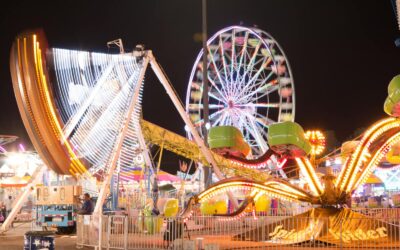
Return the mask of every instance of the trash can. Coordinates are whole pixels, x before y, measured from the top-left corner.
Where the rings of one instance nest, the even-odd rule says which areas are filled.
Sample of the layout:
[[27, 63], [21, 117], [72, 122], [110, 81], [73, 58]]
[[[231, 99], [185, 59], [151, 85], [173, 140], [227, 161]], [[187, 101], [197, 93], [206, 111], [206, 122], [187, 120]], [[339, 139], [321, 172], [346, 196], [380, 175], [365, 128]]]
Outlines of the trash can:
[[38, 249], [45, 250], [43, 249], [50, 250], [54, 250], [55, 248], [54, 233], [49, 231], [30, 231], [24, 234], [24, 250], [40, 250]]

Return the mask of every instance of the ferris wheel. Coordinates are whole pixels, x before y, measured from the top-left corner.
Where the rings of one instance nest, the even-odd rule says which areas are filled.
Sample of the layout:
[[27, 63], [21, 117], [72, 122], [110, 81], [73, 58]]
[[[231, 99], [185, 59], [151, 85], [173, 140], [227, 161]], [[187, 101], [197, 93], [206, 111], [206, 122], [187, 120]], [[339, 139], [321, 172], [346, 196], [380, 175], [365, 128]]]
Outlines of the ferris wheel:
[[[267, 33], [259, 29], [239, 26], [232, 26], [220, 30], [207, 41], [208, 57], [207, 63], [209, 108], [209, 116], [210, 126], [232, 125], [240, 129], [252, 149], [253, 156], [259, 156], [268, 149], [267, 136], [269, 125], [278, 122], [294, 120], [295, 110], [295, 104], [294, 85], [289, 64], [283, 51], [277, 42]], [[202, 50], [198, 55], [193, 67], [188, 85], [186, 99], [186, 111], [202, 136], [201, 126], [204, 125], [202, 92], [203, 88], [203, 75]]]

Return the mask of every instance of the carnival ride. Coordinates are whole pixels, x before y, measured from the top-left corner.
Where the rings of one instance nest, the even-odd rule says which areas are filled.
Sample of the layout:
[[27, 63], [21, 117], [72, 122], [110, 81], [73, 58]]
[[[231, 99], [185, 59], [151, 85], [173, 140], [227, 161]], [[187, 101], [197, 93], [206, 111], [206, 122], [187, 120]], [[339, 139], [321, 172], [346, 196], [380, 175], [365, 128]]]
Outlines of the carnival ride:
[[[96, 174], [104, 178], [95, 212], [101, 212], [101, 204], [105, 197], [105, 193], [115, 169], [123, 174], [138, 166], [152, 167], [146, 142], [160, 145], [175, 152], [203, 163], [212, 167], [219, 179], [229, 176], [245, 176], [262, 180], [268, 179], [269, 174], [251, 168], [265, 166], [268, 157], [252, 160], [229, 159], [215, 154], [208, 150], [189, 118], [169, 82], [151, 52], [139, 47], [132, 53], [112, 54], [94, 53], [53, 48], [48, 48], [44, 34], [40, 31], [24, 32], [18, 36], [11, 50], [10, 65], [16, 99], [24, 124], [35, 147], [47, 166], [60, 174], [70, 174], [83, 178]], [[194, 143], [146, 121], [141, 121], [141, 94], [144, 76], [149, 63], [168, 93], [192, 135]], [[277, 60], [272, 57], [272, 53], [267, 54], [262, 48], [264, 66], [278, 68]], [[259, 46], [255, 45], [257, 49], [253, 52], [253, 56], [259, 56]], [[276, 86], [278, 80], [270, 77]], [[284, 60], [279, 57], [279, 62], [285, 64]]]
[[[33, 144], [47, 166], [60, 174], [70, 174], [84, 178], [95, 174], [104, 178], [95, 212], [100, 212], [105, 193], [115, 168], [123, 174], [138, 166], [153, 167], [146, 143], [153, 143], [212, 167], [219, 179], [229, 176], [244, 176], [262, 181], [268, 178], [268, 173], [255, 170], [254, 168], [265, 167], [271, 152], [265, 152], [264, 156], [254, 160], [220, 156], [208, 150], [189, 118], [169, 82], [151, 52], [139, 47], [132, 53], [125, 53], [116, 55], [50, 48], [42, 31], [24, 32], [18, 36], [11, 50], [10, 65], [15, 95], [24, 124]], [[287, 119], [293, 111], [293, 87], [286, 59], [275, 41], [269, 36], [259, 30], [235, 26], [229, 30], [234, 37], [231, 49], [242, 46], [240, 64], [248, 70], [240, 81], [244, 84], [250, 76], [252, 83], [245, 83], [246, 96], [255, 98], [253, 102], [247, 101], [254, 112], [264, 108], [269, 109], [265, 102], [257, 104], [257, 99], [270, 98], [270, 93], [262, 92], [270, 89], [278, 98], [273, 107], [279, 110], [279, 119]], [[141, 95], [144, 76], [149, 63], [166, 90], [188, 128], [195, 143], [150, 123], [141, 120]], [[265, 143], [255, 137], [259, 132], [253, 131], [253, 136], [259, 145]], [[241, 69], [235, 74], [231, 71], [231, 76], [238, 80]], [[282, 93], [286, 93], [284, 99], [278, 96]], [[233, 61], [230, 70], [235, 69]], [[250, 96], [250, 90], [257, 91]]]
[[[327, 206], [332, 206], [336, 205], [341, 206], [345, 205], [353, 191], [360, 185], [364, 183], [380, 161], [392, 146], [400, 140], [400, 121], [395, 118], [387, 118], [377, 123], [367, 130], [355, 151], [349, 158], [344, 165], [342, 171], [334, 182], [330, 175], [325, 176], [323, 185], [317, 176], [315, 169], [306, 157], [294, 156], [302, 174], [306, 179], [310, 186], [311, 193], [306, 193], [310, 195], [305, 196], [297, 190], [289, 193], [280, 192], [278, 196], [285, 199], [292, 200], [305, 201], [313, 204], [317, 204]], [[241, 183], [233, 186], [239, 186], [246, 185], [259, 192], [269, 193], [264, 190], [259, 190], [261, 184], [267, 187], [277, 185], [276, 181], [279, 180], [280, 190], [284, 187], [290, 188], [291, 184], [287, 181], [271, 177], [265, 183], [259, 183], [249, 180], [247, 184]], [[220, 184], [216, 184], [208, 190], [205, 191], [207, 197], [215, 190], [221, 191], [225, 188], [232, 188], [231, 185], [226, 185], [227, 179]], [[271, 126], [271, 131], [276, 127], [281, 127], [284, 123]], [[204, 196], [202, 193], [199, 198]], [[234, 184], [236, 180], [232, 180]]]
[[[48, 165], [58, 173], [69, 174], [84, 174], [88, 169], [91, 174], [98, 172], [111, 172], [108, 168], [117, 162], [122, 172], [145, 161], [147, 165], [151, 165], [148, 157], [139, 122], [142, 79], [149, 61], [171, 96], [179, 111], [181, 107], [175, 95], [163, 73], [149, 51], [137, 51], [120, 55], [111, 55], [59, 49], [47, 49], [47, 42], [41, 32], [36, 35], [20, 35], [13, 47], [11, 57], [11, 68], [16, 96], [24, 123], [35, 146]], [[257, 37], [264, 36], [263, 40], [248, 36], [256, 31], [240, 27], [233, 27], [232, 32], [245, 35], [244, 43], [249, 42], [253, 48], [251, 60], [246, 63], [248, 50], [243, 49], [243, 66], [248, 65], [250, 77], [254, 66], [262, 59], [265, 69], [260, 69], [252, 78], [259, 85], [257, 76], [264, 75], [263, 70], [269, 69], [269, 78], [263, 77], [263, 84], [269, 80], [274, 82], [266, 85], [262, 89], [272, 88], [284, 92], [280, 88], [281, 84], [293, 86], [290, 77], [280, 80], [281, 75], [287, 75], [286, 62], [278, 45], [268, 35], [257, 30]], [[217, 168], [212, 156], [199, 139], [194, 138], [208, 164]], [[261, 164], [257, 161], [247, 161], [248, 165]], [[190, 125], [186, 115], [181, 113], [184, 121]], [[279, 109], [287, 115], [289, 107]], [[150, 126], [152, 132], [156, 127], [143, 121], [145, 125]], [[156, 143], [158, 139], [145, 138], [151, 142]], [[170, 149], [176, 152], [178, 147], [171, 145]], [[107, 161], [111, 155], [115, 155], [111, 163]], [[116, 133], [125, 129], [124, 135]], [[181, 154], [188, 155], [187, 150], [183, 150]], [[169, 140], [162, 139], [162, 144]], [[163, 129], [163, 134], [169, 133]], [[236, 162], [238, 165], [247, 166]], [[35, 76], [32, 80], [29, 76]], [[192, 133], [194, 137], [198, 133]], [[288, 101], [292, 102], [287, 95]], [[293, 94], [292, 88], [289, 92]]]
[[[339, 232], [356, 232], [355, 240], [378, 240], [383, 244], [387, 242], [399, 242], [400, 227], [385, 223], [352, 211], [345, 206], [351, 199], [351, 193], [365, 182], [382, 159], [394, 145], [400, 141], [400, 124], [399, 115], [395, 107], [400, 104], [395, 95], [400, 87], [400, 76], [395, 76], [388, 87], [389, 96], [384, 106], [385, 112], [394, 117], [384, 119], [371, 126], [363, 135], [355, 150], [346, 160], [337, 178], [328, 172], [322, 179], [318, 178], [314, 167], [306, 157], [294, 156], [302, 174], [310, 186], [310, 192], [293, 186], [287, 181], [270, 177], [266, 182], [259, 182], [248, 179], [226, 179], [215, 184], [192, 199], [191, 205], [211, 198], [219, 193], [229, 190], [245, 188], [251, 193], [250, 200], [254, 200], [262, 193], [282, 199], [300, 202], [306, 202], [318, 206], [305, 213], [295, 216], [295, 218], [304, 219], [299, 225], [292, 225], [289, 219], [283, 220], [277, 224], [282, 224], [278, 229], [268, 225], [263, 229], [258, 229], [235, 236], [235, 239], [245, 240], [256, 239], [262, 230], [267, 233], [263, 239], [272, 241], [279, 239], [281, 243], [291, 244], [309, 241], [313, 237], [318, 237], [313, 239], [330, 244], [338, 244], [342, 239]], [[271, 125], [270, 132], [274, 130], [274, 127], [280, 128], [284, 123]], [[348, 223], [338, 223], [344, 219], [348, 220]], [[324, 232], [321, 228], [329, 228], [329, 232]], [[187, 218], [191, 216], [190, 211], [185, 214]], [[356, 223], [354, 218], [363, 218]], [[280, 229], [284, 230], [280, 234], [276, 234]], [[250, 205], [249, 201], [242, 206]]]
[[[217, 150], [213, 152], [206, 147], [196, 127], [201, 123], [201, 100], [194, 98], [202, 89], [200, 85], [200, 54], [196, 61], [188, 89], [187, 113], [151, 51], [138, 47], [134, 52], [115, 55], [49, 48], [42, 32], [26, 32], [18, 36], [12, 48], [10, 63], [14, 89], [21, 116], [32, 142], [47, 166], [61, 174], [71, 174], [80, 178], [96, 174], [102, 176], [103, 181], [94, 213], [100, 213], [112, 175], [117, 168], [122, 174], [138, 166], [152, 167], [147, 144], [155, 144], [181, 155], [212, 167], [220, 181], [191, 199], [190, 205], [182, 216], [189, 217], [191, 208], [197, 203], [207, 200], [219, 193], [245, 188], [249, 194], [245, 201], [230, 217], [240, 216], [242, 212], [263, 194], [286, 200], [306, 202], [320, 207], [298, 216], [310, 219], [305, 223], [294, 226], [282, 221], [283, 229], [297, 234], [284, 235], [285, 242], [290, 244], [310, 240], [311, 235], [318, 235], [319, 240], [331, 243], [339, 240], [337, 226], [330, 227], [332, 237], [323, 238], [328, 234], [315, 225], [328, 222], [321, 220], [323, 216], [331, 218], [333, 222], [344, 218], [363, 217], [361, 215], [344, 208], [354, 190], [364, 182], [381, 159], [394, 144], [400, 141], [400, 122], [397, 118], [399, 78], [395, 78], [389, 86], [389, 96], [384, 110], [395, 117], [380, 121], [367, 130], [354, 152], [346, 161], [338, 177], [327, 174], [320, 179], [307, 156], [311, 148], [300, 125], [290, 121], [294, 118], [293, 86], [286, 58], [275, 41], [261, 31], [234, 26], [222, 31], [209, 40], [210, 97], [218, 101], [210, 107], [223, 110], [211, 119], [212, 125], [233, 125], [241, 131], [257, 159], [244, 159], [246, 149], [240, 150], [243, 154], [238, 156]], [[191, 134], [192, 141], [142, 119], [140, 102], [144, 76], [149, 63], [173, 102]], [[295, 159], [302, 175], [308, 183], [309, 190], [305, 190], [283, 179], [272, 176], [257, 169], [266, 164], [272, 154]], [[366, 217], [363, 225], [343, 224], [345, 230], [351, 230], [359, 226], [370, 239], [378, 239], [374, 236], [397, 237], [399, 228], [382, 223], [382, 228], [375, 228]], [[236, 94], [241, 90], [233, 86], [239, 82], [246, 92], [245, 96], [256, 97], [242, 102], [242, 96], [237, 94], [233, 101], [217, 91], [223, 88], [226, 93]], [[265, 107], [279, 109], [277, 121], [262, 115]], [[260, 100], [276, 91], [280, 101], [271, 106]], [[268, 135], [259, 130], [268, 127]], [[231, 62], [227, 63], [226, 57], [230, 53]], [[243, 57], [236, 53], [240, 47]], [[241, 234], [236, 239], [244, 239]]]
[[[144, 120], [141, 120], [141, 125], [143, 136], [146, 142], [156, 145], [164, 147], [165, 149], [189, 159], [202, 163], [205, 166], [210, 166], [210, 164], [196, 143], [182, 136], [160, 127], [154, 124]], [[210, 154], [221, 171], [228, 176], [242, 176], [259, 180], [265, 180], [269, 177], [269, 173], [256, 169], [262, 166], [265, 167], [268, 159], [260, 160], [242, 160], [238, 161], [234, 158], [229, 156], [225, 157], [214, 152], [210, 151]]]
[[[281, 47], [271, 35], [257, 28], [251, 28], [240, 26], [232, 26], [220, 30], [207, 41], [208, 58], [207, 65], [209, 106], [210, 112], [209, 118], [211, 127], [222, 126], [233, 126], [240, 130], [251, 149], [253, 158], [257, 158], [268, 150], [267, 137], [269, 125], [277, 122], [288, 121], [293, 121], [295, 113], [294, 84], [288, 61]], [[186, 110], [198, 131], [202, 135], [201, 128], [203, 124], [203, 101], [202, 97], [203, 85], [203, 65], [202, 61], [203, 51], [201, 49], [193, 66], [188, 85], [186, 99]], [[191, 132], [187, 137], [192, 138]]]

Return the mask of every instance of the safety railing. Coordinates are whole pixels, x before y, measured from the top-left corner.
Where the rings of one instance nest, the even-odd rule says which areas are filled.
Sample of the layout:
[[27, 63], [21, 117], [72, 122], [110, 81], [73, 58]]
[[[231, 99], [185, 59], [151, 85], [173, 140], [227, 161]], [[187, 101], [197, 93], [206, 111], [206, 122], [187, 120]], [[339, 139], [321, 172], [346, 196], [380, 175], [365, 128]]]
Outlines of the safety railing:
[[388, 222], [393, 223], [399, 223], [400, 221], [400, 208], [352, 208], [353, 211], [357, 212], [370, 217]]
[[[293, 208], [283, 207], [268, 209], [268, 211], [260, 212], [256, 212], [256, 215], [259, 216], [292, 216], [303, 213], [309, 210], [310, 210], [311, 207], [309, 206], [305, 207], [299, 207]], [[199, 208], [193, 210], [193, 216], [200, 217], [202, 216], [202, 214]]]
[[[104, 225], [104, 220], [108, 217], [103, 215], [102, 222], [99, 221], [99, 218], [89, 215], [80, 215], [78, 216], [77, 217], [76, 225], [77, 237], [77, 247], [90, 246], [98, 246], [99, 244], [99, 232], [100, 228], [99, 226], [99, 222], [103, 224]], [[106, 227], [104, 226], [102, 228], [102, 233], [104, 233]]]
[[[396, 213], [373, 211], [367, 211], [350, 212], [332, 215], [329, 211], [321, 213], [312, 213], [295, 216], [246, 216], [235, 219], [217, 216], [194, 216], [187, 220], [180, 218], [174, 218], [135, 216], [122, 216], [118, 215], [102, 216], [100, 228], [99, 219], [91, 216], [78, 216], [77, 223], [77, 247], [90, 246], [99, 247], [99, 236], [101, 240], [101, 248], [106, 249], [223, 249], [357, 249], [400, 249], [400, 229], [399, 224], [400, 220]], [[378, 214], [385, 214], [380, 220]], [[392, 214], [395, 218], [389, 218]]]

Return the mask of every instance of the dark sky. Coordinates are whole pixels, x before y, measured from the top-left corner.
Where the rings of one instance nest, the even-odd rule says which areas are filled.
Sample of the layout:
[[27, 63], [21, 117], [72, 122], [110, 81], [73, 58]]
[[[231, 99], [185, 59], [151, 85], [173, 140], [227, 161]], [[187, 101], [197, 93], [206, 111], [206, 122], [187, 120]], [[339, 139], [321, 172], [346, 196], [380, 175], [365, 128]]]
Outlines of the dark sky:
[[[395, 48], [394, 39], [399, 35], [390, 0], [367, 1], [363, 0], [322, 1], [268, 0], [215, 0], [208, 3], [208, 27], [210, 36], [221, 28], [242, 22], [249, 26], [255, 25], [271, 34], [282, 46], [290, 62], [295, 82], [296, 106], [296, 121], [306, 129], [315, 128], [335, 131], [339, 141], [345, 140], [358, 128], [366, 127], [384, 115], [382, 107], [387, 93], [387, 84], [393, 76], [400, 73], [400, 48]], [[45, 30], [50, 46], [55, 47], [107, 52], [106, 42], [121, 37], [126, 48], [131, 50], [137, 43], [142, 43], [151, 49], [171, 80], [180, 96], [184, 101], [190, 71], [202, 44], [194, 42], [193, 35], [201, 30], [201, 0], [177, 0], [109, 1], [50, 1], [46, 3], [38, 1], [14, 1], [8, 5], [2, 4], [0, 12], [0, 103], [2, 108], [0, 115], [0, 134], [14, 134], [28, 140], [16, 107], [9, 71], [9, 50], [16, 34], [25, 29], [41, 27]], [[144, 96], [144, 118], [164, 127], [183, 134], [183, 123], [161, 85], [149, 74], [147, 78]]]

